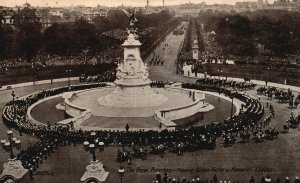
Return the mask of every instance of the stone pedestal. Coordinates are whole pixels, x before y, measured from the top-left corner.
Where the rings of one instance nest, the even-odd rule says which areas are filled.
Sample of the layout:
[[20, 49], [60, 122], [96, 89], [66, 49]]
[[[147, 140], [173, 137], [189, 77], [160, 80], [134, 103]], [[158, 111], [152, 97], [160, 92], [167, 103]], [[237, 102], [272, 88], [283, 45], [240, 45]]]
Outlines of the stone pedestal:
[[147, 67], [143, 62], [140, 55], [140, 49], [141, 44], [137, 37], [134, 33], [129, 31], [127, 39], [123, 44], [124, 50], [124, 60], [118, 64], [117, 75], [116, 73], [117, 78], [115, 82], [116, 88], [112, 94], [99, 98], [98, 101], [100, 105], [114, 107], [147, 107], [158, 106], [167, 101], [167, 97], [153, 92], [150, 86], [151, 82], [148, 77], [149, 75]]
[[193, 43], [192, 49], [193, 55], [192, 53], [193, 59], [198, 60], [199, 60], [199, 56], [198, 49], [199, 51], [198, 41], [195, 39]]
[[1, 174], [0, 175], [0, 182], [4, 182], [8, 180], [12, 180], [16, 182], [20, 182], [23, 177], [27, 174], [28, 170], [23, 167], [21, 161], [19, 160], [13, 159], [9, 159], [8, 162], [3, 165], [4, 168]]
[[85, 183], [92, 180], [93, 181], [99, 183], [105, 182], [106, 179], [109, 173], [110, 172], [106, 172], [103, 167], [103, 163], [102, 162], [98, 162], [98, 160], [96, 161], [91, 161], [91, 164], [86, 167], [86, 171], [82, 177], [81, 177], [80, 181]]

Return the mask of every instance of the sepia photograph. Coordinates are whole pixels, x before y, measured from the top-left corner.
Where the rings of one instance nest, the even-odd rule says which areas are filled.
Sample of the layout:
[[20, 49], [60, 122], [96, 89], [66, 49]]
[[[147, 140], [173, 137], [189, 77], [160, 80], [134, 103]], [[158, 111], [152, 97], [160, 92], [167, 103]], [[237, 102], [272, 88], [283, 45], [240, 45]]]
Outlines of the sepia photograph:
[[300, 0], [72, 0], [0, 0], [0, 156], [0, 183], [300, 183], [300, 86]]

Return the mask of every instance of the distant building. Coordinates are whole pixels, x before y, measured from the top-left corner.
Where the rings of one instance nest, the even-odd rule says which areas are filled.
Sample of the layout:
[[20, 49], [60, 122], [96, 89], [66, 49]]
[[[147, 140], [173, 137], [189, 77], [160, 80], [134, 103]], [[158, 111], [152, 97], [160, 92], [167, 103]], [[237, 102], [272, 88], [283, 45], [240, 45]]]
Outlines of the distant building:
[[205, 2], [203, 2], [199, 4], [189, 3], [187, 3], [179, 5], [179, 8], [176, 8], [175, 11], [175, 17], [197, 17], [202, 9], [206, 6]]
[[64, 16], [64, 10], [61, 8], [53, 8], [49, 11], [49, 15], [52, 16], [57, 16], [61, 18], [65, 17]]
[[92, 22], [94, 18], [99, 16], [102, 17], [107, 17], [108, 13], [108, 11], [104, 10], [91, 10], [84, 12], [80, 15], [89, 22], [92, 23]]
[[262, 0], [257, 0], [257, 2], [236, 2], [235, 7], [235, 11], [239, 12], [246, 11], [255, 11], [261, 9], [272, 9], [272, 8], [269, 3], [268, 0], [265, 0], [265, 2]]
[[175, 15], [177, 17], [196, 17], [198, 16], [200, 12], [209, 10], [214, 12], [217, 11], [224, 11], [229, 12], [235, 9], [233, 5], [223, 4], [218, 4], [208, 5], [204, 2], [196, 4], [192, 3], [190, 3], [182, 4], [177, 7], [174, 7]]
[[272, 9], [276, 10], [280, 10], [295, 11], [300, 11], [300, 0], [295, 0], [291, 1], [287, 0], [278, 0], [273, 2], [275, 3], [273, 4]]
[[147, 15], [148, 14], [156, 14], [161, 12], [162, 11], [168, 9], [163, 6], [150, 6], [150, 4], [149, 0], [147, 0], [147, 3], [145, 7], [140, 9], [142, 12], [142, 13]]
[[0, 22], [3, 24], [11, 24], [12, 26], [13, 22], [13, 17], [14, 13], [15, 13], [13, 9], [6, 7], [0, 7]]
[[184, 18], [193, 17], [198, 17], [199, 13], [200, 13], [201, 9], [175, 9], [175, 17], [186, 17]]

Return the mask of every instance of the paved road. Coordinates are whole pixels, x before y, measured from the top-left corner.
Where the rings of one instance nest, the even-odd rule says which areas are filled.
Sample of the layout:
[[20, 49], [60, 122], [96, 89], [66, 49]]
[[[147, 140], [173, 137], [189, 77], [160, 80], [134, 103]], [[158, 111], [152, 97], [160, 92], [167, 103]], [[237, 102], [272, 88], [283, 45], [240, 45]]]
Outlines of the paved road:
[[[176, 64], [177, 56], [180, 50], [181, 45], [183, 42], [184, 38], [184, 34], [182, 35], [175, 35], [171, 32], [170, 34], [165, 37], [164, 41], [161, 42], [154, 51], [154, 52], [147, 57], [144, 61], [148, 66], [150, 71], [149, 74], [150, 74], [149, 78], [154, 81], [155, 80], [161, 81], [164, 80], [174, 81], [181, 82], [195, 82], [195, 79], [193, 78], [182, 77], [181, 75], [177, 75], [176, 72]], [[151, 59], [157, 57], [157, 56], [163, 61], [163, 65], [162, 66], [161, 61], [158, 65], [150, 64]]]
[[[12, 98], [11, 94], [12, 90], [15, 91], [16, 97], [25, 96], [23, 95], [29, 94], [42, 89], [46, 89], [53, 88], [61, 86], [65, 86], [69, 83], [67, 82], [60, 82], [58, 83], [37, 85], [19, 88], [15, 88], [10, 90], [6, 90], [0, 91], [0, 107], [1, 115], [4, 108], [5, 104], [11, 100]], [[16, 138], [20, 139], [22, 143], [22, 148], [26, 147], [30, 144], [34, 143], [37, 139], [31, 136], [23, 134], [22, 136], [18, 135], [20, 134], [16, 132], [14, 134]], [[0, 139], [7, 139], [6, 133], [8, 129], [3, 122], [2, 117], [0, 119]], [[9, 154], [1, 148], [0, 149], [0, 165], [1, 165], [8, 160], [7, 159], [9, 156]], [[72, 81], [72, 85], [79, 82]], [[15, 155], [19, 152], [15, 150]]]

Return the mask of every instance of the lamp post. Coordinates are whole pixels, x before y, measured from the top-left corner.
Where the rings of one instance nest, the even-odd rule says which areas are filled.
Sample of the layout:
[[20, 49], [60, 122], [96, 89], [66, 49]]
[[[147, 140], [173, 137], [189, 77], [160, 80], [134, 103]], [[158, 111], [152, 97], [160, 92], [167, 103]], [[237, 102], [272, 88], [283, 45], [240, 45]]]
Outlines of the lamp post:
[[266, 80], [266, 87], [268, 83], [269, 82], [271, 81], [271, 71], [269, 66], [267, 69], [268, 74], [268, 78]]
[[68, 77], [68, 84], [70, 87], [70, 74], [72, 70], [70, 69], [68, 70], [67, 68], [66, 72]]
[[103, 167], [103, 163], [96, 160], [96, 156], [95, 152], [97, 145], [101, 146], [105, 144], [102, 142], [97, 142], [100, 141], [96, 138], [96, 132], [91, 132], [90, 137], [88, 140], [83, 143], [85, 151], [90, 151], [90, 152], [92, 155], [92, 160], [89, 165], [86, 166], [86, 171], [83, 175], [80, 180], [85, 183], [90, 181], [87, 180], [94, 180], [94, 182], [105, 182], [106, 179], [109, 173], [108, 171], [107, 173]]
[[220, 81], [220, 74], [222, 73], [222, 69], [218, 69], [217, 71], [218, 73], [219, 79]]
[[230, 98], [231, 96], [231, 118], [230, 116], [231, 120], [233, 116], [233, 102], [234, 96], [233, 98], [232, 92]]
[[10, 149], [10, 158], [13, 159], [14, 157], [12, 143], [13, 134], [12, 130], [8, 130], [7, 133], [7, 135], [10, 145], [9, 144]]
[[35, 66], [35, 76], [34, 80], [35, 78], [35, 83], [37, 83], [39, 78], [39, 68]]
[[123, 180], [125, 172], [124, 168], [121, 166], [118, 171], [119, 176], [120, 180], [121, 183], [123, 183]]
[[15, 157], [13, 151], [13, 146], [17, 147], [16, 148], [16, 149], [20, 149], [21, 145], [21, 141], [14, 137], [13, 136], [13, 132], [12, 130], [8, 130], [7, 133], [8, 140], [2, 139], [1, 142], [2, 147], [6, 150], [9, 151], [10, 155], [10, 159], [14, 159]]
[[218, 73], [219, 79], [218, 83], [219, 81], [219, 96], [221, 92], [221, 87], [220, 89], [221, 85], [220, 74], [222, 73], [222, 69], [218, 69], [217, 71]]
[[92, 161], [95, 161], [93, 162], [97, 161], [96, 159], [96, 155], [95, 151], [97, 147], [95, 146], [99, 145], [98, 139], [96, 139], [96, 132], [92, 131], [90, 135], [91, 137], [89, 141], [86, 141], [82, 144], [84, 145], [84, 149], [87, 151], [89, 150], [92, 155]]
[[89, 147], [90, 151], [92, 154], [92, 160], [95, 161], [96, 161], [96, 157], [95, 150], [96, 149], [95, 144], [90, 144]]
[[1, 140], [1, 145], [6, 151], [10, 151], [10, 158], [9, 158], [7, 163], [4, 163], [2, 172], [0, 175], [0, 182], [4, 182], [8, 176], [9, 177], [11, 178], [9, 179], [14, 181], [12, 182], [21, 182], [24, 176], [27, 174], [28, 170], [23, 167], [21, 161], [16, 159], [13, 152], [13, 146], [14, 146], [18, 149], [20, 149], [21, 145], [21, 141], [14, 137], [13, 138], [13, 134], [12, 130], [9, 129], [7, 132], [8, 141], [4, 139]]
[[15, 93], [16, 92], [12, 91], [11, 95], [13, 99], [14, 102], [15, 99]]

